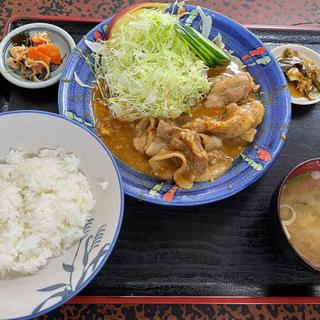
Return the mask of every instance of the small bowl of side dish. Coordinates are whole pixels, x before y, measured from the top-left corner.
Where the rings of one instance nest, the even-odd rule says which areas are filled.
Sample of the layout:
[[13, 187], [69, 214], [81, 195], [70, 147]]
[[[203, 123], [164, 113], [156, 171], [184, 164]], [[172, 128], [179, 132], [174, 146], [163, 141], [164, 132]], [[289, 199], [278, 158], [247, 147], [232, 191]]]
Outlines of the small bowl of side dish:
[[45, 23], [32, 23], [20, 27], [12, 31], [1, 40], [0, 49], [1, 56], [0, 61], [0, 72], [10, 82], [18, 86], [31, 89], [36, 89], [50, 86], [58, 82], [65, 64], [75, 45], [75, 43], [71, 36], [64, 30], [54, 25]]
[[1, 306], [0, 319], [33, 318], [54, 309], [74, 296], [90, 282], [104, 265], [112, 251], [120, 230], [123, 214], [123, 190], [118, 169], [109, 151], [97, 137], [82, 125], [64, 118], [58, 115], [39, 111], [19, 111], [0, 114], [0, 128], [2, 135], [0, 150], [0, 295]]
[[276, 233], [280, 246], [284, 249], [284, 252], [294, 260], [302, 262], [316, 271], [320, 271], [320, 245], [319, 241], [320, 219], [319, 209], [320, 203], [320, 158], [314, 158], [301, 163], [291, 170], [281, 183], [275, 193], [272, 203], [272, 208], [277, 210], [275, 217], [277, 226]]
[[320, 54], [309, 48], [301, 45], [291, 44], [281, 46], [277, 47], [272, 50], [272, 51], [285, 75], [287, 80], [292, 103], [300, 105], [311, 105], [320, 102]]

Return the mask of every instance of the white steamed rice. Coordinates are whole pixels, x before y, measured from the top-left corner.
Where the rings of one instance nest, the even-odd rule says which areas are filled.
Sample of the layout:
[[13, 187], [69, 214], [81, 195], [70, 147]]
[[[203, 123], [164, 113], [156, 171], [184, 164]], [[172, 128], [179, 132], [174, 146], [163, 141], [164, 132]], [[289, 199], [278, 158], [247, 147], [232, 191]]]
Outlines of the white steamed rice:
[[80, 160], [75, 154], [67, 154], [63, 149], [59, 148], [55, 150], [42, 149], [38, 155], [28, 156], [25, 151], [11, 150], [7, 155], [4, 162], [0, 162], [0, 277], [12, 272], [17, 272], [26, 274], [36, 272], [39, 268], [47, 263], [48, 259], [61, 255], [64, 251], [74, 245], [83, 235], [83, 228], [95, 203], [87, 178], [79, 170]]

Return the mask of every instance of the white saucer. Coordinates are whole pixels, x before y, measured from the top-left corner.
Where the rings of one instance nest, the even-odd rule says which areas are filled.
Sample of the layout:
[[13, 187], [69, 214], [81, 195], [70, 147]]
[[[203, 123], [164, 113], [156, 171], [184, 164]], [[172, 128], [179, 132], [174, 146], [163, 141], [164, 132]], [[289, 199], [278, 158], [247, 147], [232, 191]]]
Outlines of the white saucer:
[[[313, 62], [318, 66], [320, 67], [320, 54], [313, 50], [304, 46], [293, 44], [288, 44], [286, 45], [280, 46], [273, 49], [272, 50], [273, 55], [277, 58], [281, 57], [282, 54], [285, 49], [290, 48], [298, 52], [302, 57], [306, 57], [307, 58]], [[320, 94], [317, 99], [313, 100], [309, 100], [308, 98], [304, 97], [295, 97], [291, 96], [291, 99], [292, 103], [302, 105], [309, 105], [314, 104], [320, 101]]]

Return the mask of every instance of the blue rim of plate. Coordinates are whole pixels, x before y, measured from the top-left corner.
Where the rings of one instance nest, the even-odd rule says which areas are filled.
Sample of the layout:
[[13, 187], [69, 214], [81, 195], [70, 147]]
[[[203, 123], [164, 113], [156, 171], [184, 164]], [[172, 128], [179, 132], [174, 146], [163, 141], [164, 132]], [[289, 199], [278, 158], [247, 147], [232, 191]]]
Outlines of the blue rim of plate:
[[[222, 34], [222, 38], [232, 38], [233, 42], [229, 49], [235, 49], [236, 56], [240, 57], [249, 56], [244, 63], [256, 82], [260, 84], [267, 104], [265, 117], [263, 123], [258, 127], [258, 131], [254, 141], [243, 151], [241, 156], [234, 160], [233, 164], [225, 174], [212, 182], [195, 183], [191, 190], [178, 189], [173, 201], [164, 201], [163, 196], [175, 185], [145, 175], [131, 168], [117, 159], [117, 163], [121, 173], [125, 193], [131, 196], [154, 204], [180, 206], [206, 204], [227, 198], [239, 192], [255, 182], [268, 170], [279, 155], [285, 141], [291, 117], [291, 104], [290, 95], [287, 89], [287, 84], [281, 70], [272, 54], [254, 34], [238, 23], [219, 13], [208, 9], [202, 8], [205, 14], [212, 17], [213, 25], [210, 34], [210, 38], [217, 34], [216, 30]], [[84, 59], [79, 56], [75, 48], [69, 58], [60, 80], [58, 99], [59, 111], [63, 116], [67, 112], [71, 112], [78, 119], [90, 126], [93, 131], [95, 123], [91, 106], [91, 92], [89, 88], [80, 87], [74, 80], [74, 70], [82, 82], [91, 85], [93, 76], [86, 65]], [[108, 24], [112, 20], [111, 16], [91, 30], [76, 46], [86, 53], [90, 52], [83, 40], [96, 41], [95, 33], [103, 35]], [[260, 150], [269, 154], [270, 160], [262, 160], [257, 155]], [[264, 52], [256, 57], [248, 55], [258, 48], [263, 48]], [[183, 5], [188, 12], [197, 9], [192, 5]], [[197, 17], [192, 23], [193, 28], [200, 24]], [[270, 86], [271, 90], [264, 90], [265, 85]], [[149, 192], [156, 188], [156, 194]], [[233, 30], [236, 38], [231, 36]], [[227, 49], [229, 41], [225, 41]]]
[[43, 114], [49, 116], [55, 117], [71, 123], [75, 125], [80, 127], [89, 133], [99, 144], [105, 151], [111, 160], [116, 173], [117, 178], [119, 183], [120, 193], [120, 211], [119, 218], [115, 234], [111, 243], [109, 249], [107, 253], [95, 271], [75, 290], [66, 296], [63, 300], [58, 302], [51, 306], [39, 312], [25, 316], [7, 319], [8, 320], [25, 320], [41, 316], [52, 311], [62, 305], [75, 296], [85, 288], [93, 279], [99, 272], [105, 264], [109, 258], [113, 250], [118, 238], [122, 224], [123, 220], [124, 208], [124, 195], [122, 183], [120, 173], [114, 158], [109, 150], [105, 145], [93, 132], [83, 125], [75, 121], [70, 120], [58, 114], [48, 112], [44, 111], [34, 110], [19, 110], [15, 111], [11, 111], [0, 113], [0, 117], [9, 115], [14, 114], [22, 114], [26, 113], [30, 114]]

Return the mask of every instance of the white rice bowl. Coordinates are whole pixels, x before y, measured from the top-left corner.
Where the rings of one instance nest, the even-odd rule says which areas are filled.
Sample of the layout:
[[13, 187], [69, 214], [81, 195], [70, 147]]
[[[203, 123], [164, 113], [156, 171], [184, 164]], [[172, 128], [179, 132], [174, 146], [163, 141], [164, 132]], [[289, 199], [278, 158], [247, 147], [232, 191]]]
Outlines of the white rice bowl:
[[11, 150], [7, 155], [4, 163], [0, 163], [0, 276], [10, 272], [29, 273], [34, 273], [42, 266], [46, 264], [49, 259], [60, 255], [81, 239], [84, 234], [83, 229], [87, 220], [92, 217], [90, 213], [95, 203], [92, 192], [86, 177], [79, 171], [80, 163], [79, 157], [74, 154], [68, 154], [61, 148], [51, 150], [47, 149], [40, 150], [39, 155], [27, 155], [25, 151]]
[[[0, 155], [0, 251], [0, 269], [2, 273], [0, 277], [0, 319], [33, 318], [50, 311], [70, 299], [85, 287], [95, 276], [107, 260], [113, 248], [120, 230], [123, 212], [123, 193], [119, 175], [113, 159], [103, 144], [88, 129], [54, 114], [40, 112], [21, 111], [0, 114], [0, 130], [1, 134]], [[21, 222], [21, 202], [30, 206], [29, 215]], [[40, 155], [45, 163], [39, 163], [39, 158], [27, 163], [29, 155]], [[54, 170], [51, 162], [57, 161], [57, 157], [61, 163]], [[24, 258], [17, 256], [17, 251], [24, 252]], [[38, 198], [41, 191], [45, 196]], [[21, 233], [22, 225], [26, 232]], [[30, 170], [33, 165], [37, 170]], [[28, 171], [21, 175], [21, 170]], [[29, 182], [22, 181], [22, 176]], [[24, 201], [20, 200], [23, 192]], [[23, 149], [26, 154], [20, 153]]]

